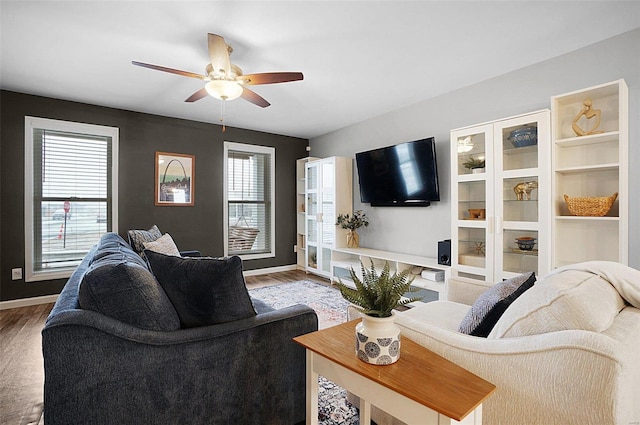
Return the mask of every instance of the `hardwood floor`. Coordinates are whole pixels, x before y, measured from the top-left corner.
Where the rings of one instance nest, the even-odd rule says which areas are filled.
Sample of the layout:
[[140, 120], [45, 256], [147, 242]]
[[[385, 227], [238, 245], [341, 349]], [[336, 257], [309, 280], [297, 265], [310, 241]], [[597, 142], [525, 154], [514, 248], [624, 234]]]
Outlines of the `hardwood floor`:
[[[0, 310], [0, 423], [10, 425], [42, 424], [43, 394], [44, 373], [41, 346], [41, 330], [52, 307], [53, 303], [4, 310]], [[330, 284], [329, 280], [298, 270], [246, 277], [245, 281], [249, 289], [297, 281], [305, 279], [328, 285]]]

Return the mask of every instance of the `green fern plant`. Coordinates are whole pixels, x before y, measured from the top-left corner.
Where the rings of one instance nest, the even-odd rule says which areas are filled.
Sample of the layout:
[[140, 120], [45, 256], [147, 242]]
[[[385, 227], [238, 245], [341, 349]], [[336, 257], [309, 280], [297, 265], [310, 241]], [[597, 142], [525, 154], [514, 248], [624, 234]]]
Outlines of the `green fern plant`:
[[340, 278], [336, 285], [344, 299], [355, 305], [365, 314], [376, 317], [390, 317], [393, 309], [422, 299], [422, 297], [413, 297], [402, 299], [406, 292], [416, 292], [419, 288], [411, 287], [414, 277], [409, 277], [409, 269], [391, 274], [389, 263], [385, 262], [382, 273], [378, 275], [372, 260], [370, 268], [365, 268], [361, 260], [362, 281], [351, 267], [350, 276], [356, 287], [355, 289], [345, 285]]

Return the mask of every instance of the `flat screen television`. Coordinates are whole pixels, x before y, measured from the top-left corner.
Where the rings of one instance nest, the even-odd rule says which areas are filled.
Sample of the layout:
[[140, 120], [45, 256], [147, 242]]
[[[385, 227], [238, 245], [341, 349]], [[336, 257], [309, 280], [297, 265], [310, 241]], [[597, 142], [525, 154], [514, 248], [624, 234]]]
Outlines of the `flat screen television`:
[[369, 203], [373, 206], [428, 206], [431, 202], [440, 200], [435, 144], [435, 139], [431, 137], [425, 139], [404, 143], [363, 152], [356, 153], [356, 162], [359, 181], [361, 202]]

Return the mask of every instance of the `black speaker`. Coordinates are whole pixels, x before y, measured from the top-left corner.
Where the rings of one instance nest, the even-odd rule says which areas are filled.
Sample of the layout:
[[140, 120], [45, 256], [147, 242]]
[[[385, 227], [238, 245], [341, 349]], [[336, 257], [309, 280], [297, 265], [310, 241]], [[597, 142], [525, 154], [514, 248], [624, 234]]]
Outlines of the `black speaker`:
[[450, 266], [451, 264], [451, 239], [440, 241], [438, 243], [438, 264]]

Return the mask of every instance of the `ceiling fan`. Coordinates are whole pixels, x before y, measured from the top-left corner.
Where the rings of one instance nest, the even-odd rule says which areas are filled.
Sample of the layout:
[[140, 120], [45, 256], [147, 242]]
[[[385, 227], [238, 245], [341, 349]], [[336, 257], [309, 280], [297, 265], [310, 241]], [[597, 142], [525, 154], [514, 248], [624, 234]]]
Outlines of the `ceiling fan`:
[[230, 61], [231, 47], [227, 45], [222, 36], [208, 33], [208, 49], [211, 62], [206, 66], [204, 75], [136, 61], [132, 61], [133, 65], [139, 66], [202, 80], [206, 82], [205, 86], [188, 97], [184, 102], [194, 102], [203, 98], [208, 94], [223, 101], [232, 100], [240, 97], [262, 108], [270, 106], [270, 102], [245, 86], [253, 85], [270, 84], [302, 80], [304, 75], [299, 72], [276, 72], [249, 74], [244, 75], [241, 69]]

